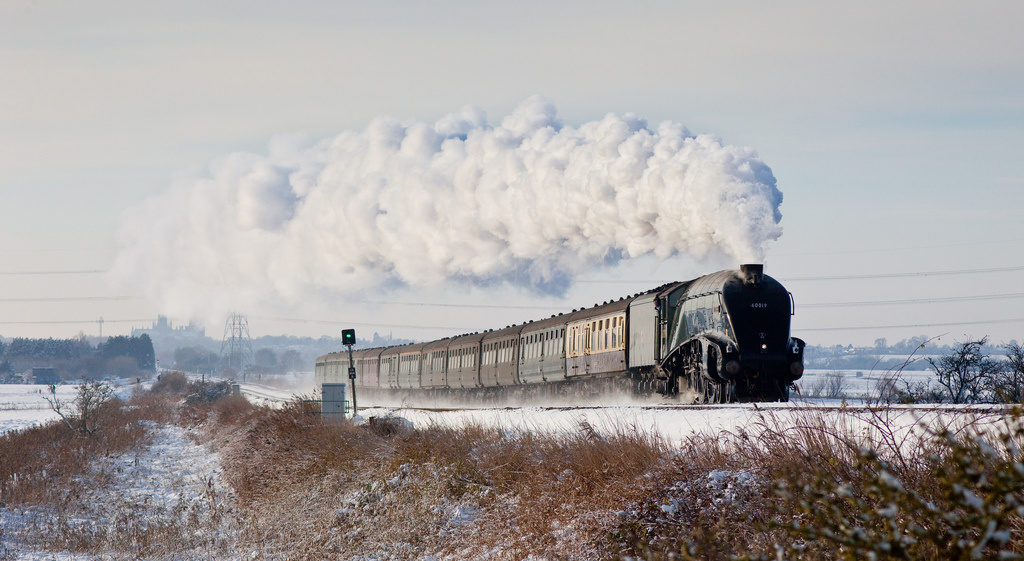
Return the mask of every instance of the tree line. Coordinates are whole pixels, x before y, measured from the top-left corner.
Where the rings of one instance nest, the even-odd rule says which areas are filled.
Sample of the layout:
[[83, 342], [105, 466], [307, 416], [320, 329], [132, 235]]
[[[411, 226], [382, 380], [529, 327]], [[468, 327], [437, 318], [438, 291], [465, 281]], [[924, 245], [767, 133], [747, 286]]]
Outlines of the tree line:
[[[809, 368], [843, 370], [872, 370], [876, 371], [901, 369], [912, 371], [924, 371], [931, 367], [925, 359], [906, 363], [907, 355], [952, 355], [960, 345], [956, 343], [940, 344], [937, 338], [921, 335], [904, 339], [890, 344], [886, 338], [877, 338], [872, 346], [835, 345], [827, 346], [808, 344], [804, 354], [805, 365]], [[986, 339], [981, 339], [980, 351], [989, 355], [1000, 354], [1008, 345], [993, 344]], [[1017, 345], [1016, 341], [1011, 341], [1009, 345]]]
[[155, 354], [152, 341], [148, 335], [144, 334], [138, 337], [120, 336], [110, 337], [94, 347], [84, 336], [70, 339], [45, 339], [15, 338], [8, 342], [0, 341], [0, 382], [15, 381], [15, 377], [37, 367], [50, 367], [55, 369], [62, 379], [75, 379], [92, 380], [107, 377], [129, 377], [137, 375], [139, 371], [155, 371]]
[[934, 374], [934, 380], [920, 380], [913, 382], [900, 380], [900, 369], [883, 378], [879, 385], [879, 396], [884, 402], [965, 404], [972, 403], [1024, 403], [1024, 346], [1014, 341], [1002, 347], [1005, 351], [1005, 359], [995, 359], [990, 354], [987, 337], [954, 344], [949, 353], [924, 359]]
[[[295, 371], [302, 371], [309, 370], [313, 361], [295, 349], [287, 349], [280, 353], [270, 348], [264, 347], [256, 350], [253, 354], [253, 362], [244, 364], [245, 374], [264, 375], [282, 375]], [[223, 373], [229, 366], [227, 357], [199, 346], [190, 346], [176, 348], [173, 354], [173, 364], [166, 365], [185, 372], [215, 374]]]

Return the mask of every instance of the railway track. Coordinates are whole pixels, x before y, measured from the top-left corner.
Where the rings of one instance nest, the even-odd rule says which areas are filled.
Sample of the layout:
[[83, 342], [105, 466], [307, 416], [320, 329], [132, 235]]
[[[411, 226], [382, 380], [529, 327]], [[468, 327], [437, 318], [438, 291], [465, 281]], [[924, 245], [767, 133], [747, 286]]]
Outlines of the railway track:
[[288, 403], [299, 396], [293, 393], [287, 393], [287, 390], [278, 390], [256, 386], [250, 384], [240, 383], [235, 380], [224, 379], [211, 376], [203, 376], [195, 374], [187, 374], [188, 378], [193, 381], [204, 380], [210, 382], [225, 382], [238, 385], [240, 393], [245, 396], [280, 404]]
[[952, 413], [995, 414], [1011, 412], [1013, 405], [981, 404], [965, 405], [919, 404], [908, 405], [902, 404], [881, 405], [875, 404], [805, 404], [789, 402], [787, 403], [772, 403], [696, 404], [571, 405], [536, 405], [461, 407], [425, 407], [410, 405], [363, 405], [359, 409], [377, 409], [419, 411], [427, 413], [444, 413], [464, 411], [509, 411], [529, 409], [543, 411], [561, 412], [580, 411], [596, 411], [616, 409], [635, 409], [655, 411], [736, 411], [740, 410], [769, 412], [776, 411], [788, 413], [802, 411], [836, 412], [841, 411], [851, 412], [890, 411], [933, 413]]
[[240, 392], [247, 397], [251, 397], [280, 404], [288, 403], [299, 396], [293, 394], [286, 396], [282, 395], [280, 392], [274, 393], [249, 386], [244, 385], [240, 385]]

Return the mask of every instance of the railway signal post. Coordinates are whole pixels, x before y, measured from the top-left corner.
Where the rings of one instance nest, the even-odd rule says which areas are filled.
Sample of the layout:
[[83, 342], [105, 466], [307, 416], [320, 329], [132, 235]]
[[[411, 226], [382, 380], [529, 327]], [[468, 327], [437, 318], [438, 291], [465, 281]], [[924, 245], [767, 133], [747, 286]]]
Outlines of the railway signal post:
[[353, 417], [357, 415], [356, 392], [355, 384], [356, 376], [356, 371], [353, 360], [352, 347], [356, 342], [355, 329], [346, 329], [342, 331], [342, 342], [348, 349], [349, 360], [350, 364], [348, 370], [348, 375], [352, 391], [352, 401]]

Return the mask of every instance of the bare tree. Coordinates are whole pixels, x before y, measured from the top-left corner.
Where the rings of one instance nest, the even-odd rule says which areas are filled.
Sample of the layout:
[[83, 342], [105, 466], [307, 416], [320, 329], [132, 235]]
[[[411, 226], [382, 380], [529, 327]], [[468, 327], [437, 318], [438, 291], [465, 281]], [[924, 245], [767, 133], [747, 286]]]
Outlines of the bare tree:
[[49, 386], [50, 397], [44, 396], [51, 408], [62, 420], [71, 429], [86, 435], [92, 435], [97, 427], [98, 413], [103, 404], [113, 397], [114, 391], [110, 385], [103, 382], [91, 381], [78, 386], [75, 398], [71, 400], [64, 400], [57, 397], [55, 384]]
[[844, 398], [847, 387], [845, 372], [834, 370], [827, 373], [821, 378], [816, 380], [808, 387], [808, 397], [815, 398], [837, 399]]
[[837, 370], [833, 370], [825, 375], [824, 397], [832, 399], [837, 399], [844, 398], [847, 387], [846, 376], [844, 372]]
[[1006, 345], [1007, 355], [1006, 361], [1000, 365], [1001, 367], [994, 377], [993, 392], [998, 400], [1011, 403], [1024, 403], [1024, 347], [1014, 341]]
[[986, 398], [985, 393], [991, 389], [994, 377], [999, 370], [999, 365], [982, 352], [982, 347], [987, 343], [987, 336], [978, 340], [968, 341], [955, 345], [952, 353], [938, 359], [928, 358], [929, 363], [935, 371], [938, 383], [949, 402], [958, 404], [979, 402]]
[[928, 339], [918, 345], [898, 368], [887, 370], [875, 384], [876, 395], [873, 399], [869, 397], [869, 402], [889, 404], [898, 403], [942, 403], [945, 397], [940, 389], [932, 386], [930, 381], [923, 382], [919, 381], [912, 382], [903, 379], [903, 374], [909, 365], [920, 359], [914, 355], [934, 339]]
[[900, 371], [888, 370], [875, 383], [875, 396], [870, 400], [878, 403], [887, 404], [900, 403], [902, 399], [902, 394], [898, 386], [900, 379]]

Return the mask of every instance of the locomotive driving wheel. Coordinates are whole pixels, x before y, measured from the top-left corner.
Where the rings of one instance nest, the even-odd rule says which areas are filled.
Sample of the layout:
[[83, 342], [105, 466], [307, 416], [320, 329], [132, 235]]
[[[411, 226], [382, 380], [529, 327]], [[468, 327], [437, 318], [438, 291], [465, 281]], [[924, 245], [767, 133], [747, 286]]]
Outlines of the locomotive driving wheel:
[[694, 392], [693, 403], [711, 404], [716, 403], [728, 403], [732, 401], [734, 396], [733, 384], [729, 382], [715, 382], [712, 377], [717, 367], [717, 350], [713, 347], [708, 348], [706, 360], [699, 343], [691, 342], [685, 352], [685, 374], [690, 386]]
[[[708, 403], [730, 403], [733, 399], [733, 384], [727, 381], [719, 382], [708, 380], [708, 386], [710, 390]], [[716, 347], [712, 346], [708, 348], [707, 357], [707, 372], [713, 377], [718, 375], [718, 351]]]
[[710, 381], [704, 376], [704, 367], [702, 355], [699, 345], [695, 342], [690, 342], [685, 349], [684, 371], [688, 384], [694, 393], [693, 399], [693, 403], [708, 403], [710, 395], [708, 385]]

